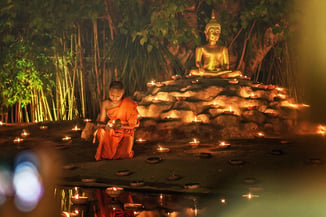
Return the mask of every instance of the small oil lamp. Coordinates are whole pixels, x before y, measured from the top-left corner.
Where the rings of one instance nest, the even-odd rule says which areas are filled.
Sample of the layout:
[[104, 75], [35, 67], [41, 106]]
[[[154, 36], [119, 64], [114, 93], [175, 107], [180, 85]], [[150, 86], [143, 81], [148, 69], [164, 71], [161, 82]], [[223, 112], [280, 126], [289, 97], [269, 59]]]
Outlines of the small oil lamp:
[[105, 192], [107, 192], [105, 193], [109, 195], [109, 196], [114, 198], [119, 197], [119, 196], [123, 191], [124, 189], [120, 187], [109, 187], [107, 188], [106, 188]]
[[239, 82], [239, 80], [235, 78], [227, 81], [229, 82], [227, 83], [232, 84], [238, 84]]
[[244, 75], [240, 75], [240, 78], [245, 80], [249, 80], [252, 79], [248, 76]]
[[186, 78], [188, 78], [192, 77], [192, 74], [190, 73], [189, 72], [186, 76]]
[[197, 116], [195, 116], [193, 121], [191, 122], [196, 123], [201, 123], [203, 121], [199, 119], [198, 120]]
[[91, 122], [93, 120], [89, 119], [84, 119], [84, 122], [88, 123], [86, 122]]
[[245, 197], [249, 199], [256, 198], [260, 197], [258, 196], [260, 195], [256, 195], [249, 193], [241, 196], [244, 197]]
[[249, 97], [251, 99], [257, 99], [258, 97], [259, 96], [253, 93], [251, 93]]
[[74, 128], [71, 128], [73, 129], [71, 130], [76, 132], [81, 130], [81, 128], [79, 128], [76, 124]]
[[318, 125], [317, 130], [317, 134], [319, 134], [323, 136], [326, 134], [326, 126], [320, 125]]
[[174, 75], [172, 75], [172, 79], [175, 80], [180, 79], [182, 77], [178, 74]]
[[145, 143], [147, 141], [145, 139], [141, 138], [135, 140], [137, 141], [135, 142], [140, 143]]
[[226, 110], [222, 113], [226, 114], [230, 114], [230, 115], [234, 114], [234, 111], [233, 111], [231, 106], [229, 106], [229, 110]]
[[192, 83], [195, 84], [199, 83], [199, 80], [197, 79], [195, 80], [193, 80]]
[[255, 105], [251, 106], [247, 106], [247, 110], [256, 110], [257, 108], [257, 106]]
[[80, 196], [79, 194], [75, 194], [77, 195], [74, 195], [71, 199], [74, 204], [84, 204], [88, 202], [88, 197], [86, 196]]
[[30, 135], [30, 134], [27, 130], [23, 129], [21, 135], [23, 138], [24, 138]]
[[220, 141], [218, 145], [219, 147], [226, 148], [230, 146], [230, 144], [224, 141]]
[[147, 87], [151, 87], [155, 86], [156, 83], [155, 80], [153, 80], [147, 83]]
[[49, 128], [47, 127], [49, 126], [44, 125], [40, 126], [41, 131], [42, 130], [45, 130]]
[[24, 141], [24, 139], [19, 137], [17, 137], [12, 141], [16, 144], [18, 144]]
[[0, 126], [6, 125], [5, 124], [5, 123], [1, 121], [0, 122]]
[[158, 103], [163, 101], [161, 100], [156, 97], [153, 99], [152, 100], [153, 103]]
[[70, 136], [66, 136], [62, 138], [62, 141], [70, 141], [71, 139], [71, 137]]
[[193, 139], [193, 140], [189, 142], [190, 146], [194, 147], [193, 148], [197, 147], [200, 143], [200, 141], [198, 139], [194, 138]]
[[161, 153], [166, 153], [170, 151], [170, 149], [166, 147], [164, 147], [160, 145], [158, 145], [157, 151]]

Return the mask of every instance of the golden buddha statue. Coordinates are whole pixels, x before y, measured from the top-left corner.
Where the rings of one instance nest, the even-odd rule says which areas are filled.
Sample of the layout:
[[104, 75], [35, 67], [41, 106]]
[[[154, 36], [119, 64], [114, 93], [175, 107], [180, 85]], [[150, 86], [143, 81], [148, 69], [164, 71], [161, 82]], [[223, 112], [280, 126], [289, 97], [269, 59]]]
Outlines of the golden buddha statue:
[[196, 52], [195, 61], [197, 69], [192, 69], [190, 72], [191, 75], [198, 76], [211, 76], [232, 77], [236, 77], [241, 75], [241, 71], [229, 71], [229, 61], [228, 50], [226, 47], [216, 44], [219, 39], [221, 31], [221, 25], [216, 21], [215, 16], [214, 10], [213, 9], [210, 22], [206, 25], [205, 30], [206, 40], [209, 42], [206, 45], [196, 48]]

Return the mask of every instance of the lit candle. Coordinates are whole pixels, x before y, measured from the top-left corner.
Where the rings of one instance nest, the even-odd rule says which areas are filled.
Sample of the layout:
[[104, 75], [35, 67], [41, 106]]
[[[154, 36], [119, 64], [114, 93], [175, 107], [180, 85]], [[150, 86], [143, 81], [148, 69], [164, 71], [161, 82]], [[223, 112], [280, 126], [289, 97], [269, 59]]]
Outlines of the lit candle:
[[172, 79], [175, 80], [180, 79], [182, 77], [180, 75], [176, 74], [177, 75], [172, 75]]
[[194, 138], [193, 139], [193, 140], [188, 143], [193, 147], [197, 147], [200, 143], [200, 141], [198, 139]]
[[226, 199], [225, 198], [221, 198], [220, 201], [223, 205], [224, 204], [226, 203]]
[[318, 125], [317, 130], [317, 134], [319, 134], [323, 136], [326, 134], [326, 126], [320, 125]]
[[258, 132], [254, 135], [258, 138], [263, 138], [265, 136], [263, 132]]
[[230, 84], [238, 84], [239, 82], [239, 80], [235, 78], [236, 79], [228, 80], [229, 85]]
[[140, 143], [145, 143], [147, 141], [144, 139], [140, 138], [135, 140], [137, 141], [135, 142]]
[[73, 212], [69, 212], [65, 211], [62, 212], [62, 216], [67, 217], [74, 217], [79, 215], [79, 211], [77, 209]]
[[74, 195], [72, 198], [72, 202], [75, 204], [84, 204], [88, 202], [88, 197], [86, 196], [81, 196], [78, 194]]
[[22, 137], [26, 137], [30, 135], [30, 134], [27, 130], [23, 129], [21, 135]]
[[195, 80], [193, 80], [192, 83], [195, 84], [199, 83], [199, 80], [197, 79]]
[[0, 122], [0, 126], [3, 126], [4, 124], [1, 120]]
[[229, 110], [226, 110], [222, 113], [227, 114], [234, 114], [234, 111], [233, 111], [231, 106], [229, 106]]
[[79, 128], [76, 124], [74, 128], [72, 128], [72, 131], [80, 131], [82, 129], [80, 128]]
[[84, 122], [91, 122], [93, 120], [89, 119], [84, 119]]
[[147, 87], [150, 87], [155, 86], [156, 83], [155, 80], [153, 80], [147, 83]]
[[169, 148], [165, 147], [163, 147], [159, 145], [157, 149], [157, 151], [163, 153], [168, 152], [171, 150]]
[[17, 144], [18, 144], [22, 142], [23, 141], [25, 140], [19, 137], [17, 137], [12, 141]]
[[67, 141], [71, 140], [71, 137], [67, 136], [66, 136], [62, 138], [63, 141]]
[[249, 110], [253, 110], [257, 109], [257, 106], [253, 105], [255, 106], [248, 106], [247, 109]]
[[258, 196], [260, 195], [256, 195], [249, 193], [241, 196], [244, 197], [245, 197], [249, 199], [256, 198], [260, 197]]
[[48, 126], [43, 125], [39, 127], [41, 128], [39, 129], [43, 130], [48, 129]]
[[220, 147], [225, 147], [223, 148], [228, 147], [230, 146], [230, 144], [224, 141], [220, 141], [219, 144]]
[[259, 96], [253, 93], [251, 93], [249, 97], [251, 99], [257, 99], [258, 97]]
[[249, 80], [252, 79], [248, 76], [244, 75], [240, 75], [240, 78], [245, 80]]
[[119, 196], [124, 189], [120, 187], [109, 187], [105, 189], [106, 194], [107, 194], [111, 197], [119, 197]]
[[162, 101], [163, 100], [161, 100], [156, 97], [153, 99], [152, 100], [153, 103], [158, 103]]
[[199, 119], [198, 120], [197, 116], [195, 116], [193, 121], [191, 122], [195, 123], [199, 123], [203, 121]]

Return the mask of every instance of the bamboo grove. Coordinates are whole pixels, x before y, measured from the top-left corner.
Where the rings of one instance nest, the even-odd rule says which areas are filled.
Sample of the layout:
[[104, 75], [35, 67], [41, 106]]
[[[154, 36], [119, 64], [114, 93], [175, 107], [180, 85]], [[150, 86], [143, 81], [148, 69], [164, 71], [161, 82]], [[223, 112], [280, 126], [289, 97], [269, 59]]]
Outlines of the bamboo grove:
[[272, 0], [259, 1], [229, 0], [118, 0], [28, 0], [3, 0], [0, 4], [0, 63], [0, 119], [9, 122], [24, 122], [69, 120], [77, 118], [95, 118], [99, 110], [100, 101], [107, 98], [107, 87], [111, 80], [121, 79], [127, 87], [126, 91], [129, 96], [135, 91], [145, 89], [148, 81], [152, 79], [159, 80], [167, 79], [173, 74], [186, 74], [194, 65], [194, 48], [206, 41], [202, 30], [209, 19], [212, 8], [216, 10], [222, 27], [222, 32], [220, 42], [229, 48], [232, 68], [239, 69], [257, 81], [280, 84], [289, 87], [295, 96], [298, 92], [292, 78], [294, 69], [288, 66], [294, 65], [291, 56], [292, 50], [288, 42], [291, 32], [289, 26], [294, 26], [287, 15], [292, 1]]

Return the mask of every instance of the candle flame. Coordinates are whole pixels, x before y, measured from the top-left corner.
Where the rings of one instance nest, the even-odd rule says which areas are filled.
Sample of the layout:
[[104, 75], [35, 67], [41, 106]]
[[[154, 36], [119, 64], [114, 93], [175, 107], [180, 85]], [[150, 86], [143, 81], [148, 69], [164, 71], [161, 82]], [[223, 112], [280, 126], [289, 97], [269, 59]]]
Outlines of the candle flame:
[[326, 126], [322, 125], [318, 125], [317, 128], [317, 134], [319, 134], [323, 136], [326, 134]]
[[79, 199], [79, 194], [76, 194], [74, 197], [75, 199]]

